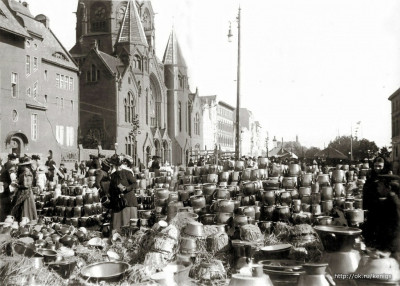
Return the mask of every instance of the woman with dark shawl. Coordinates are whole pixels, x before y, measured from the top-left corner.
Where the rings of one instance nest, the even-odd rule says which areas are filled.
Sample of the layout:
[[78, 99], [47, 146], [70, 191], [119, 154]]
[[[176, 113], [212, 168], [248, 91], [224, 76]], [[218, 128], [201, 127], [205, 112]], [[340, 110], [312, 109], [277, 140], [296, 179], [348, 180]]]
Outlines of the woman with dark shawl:
[[[110, 201], [112, 209], [112, 229], [117, 230], [126, 225], [130, 225], [130, 218], [137, 218], [137, 201], [134, 188], [136, 180], [130, 167], [132, 166], [133, 161], [129, 155], [122, 158], [114, 155], [111, 159], [112, 164], [114, 165], [116, 169], [111, 175], [111, 177], [109, 189]], [[120, 200], [124, 200], [124, 206], [121, 207]]]
[[33, 181], [34, 181], [33, 172], [31, 168], [31, 164], [30, 160], [26, 160], [19, 164], [18, 172], [17, 177], [19, 186], [13, 200], [11, 213], [17, 221], [21, 221], [22, 217], [26, 217], [32, 220], [37, 220], [37, 212], [35, 204], [34, 195], [32, 191]]

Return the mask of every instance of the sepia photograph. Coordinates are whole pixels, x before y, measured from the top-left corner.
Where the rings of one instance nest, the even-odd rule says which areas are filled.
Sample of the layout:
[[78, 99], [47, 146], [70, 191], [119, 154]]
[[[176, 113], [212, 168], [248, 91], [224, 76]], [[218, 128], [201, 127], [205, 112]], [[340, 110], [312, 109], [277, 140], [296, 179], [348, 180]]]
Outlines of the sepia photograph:
[[179, 285], [242, 286], [258, 285], [329, 286], [400, 285], [400, 2], [396, 0], [279, 0], [0, 0], [0, 285], [11, 286]]

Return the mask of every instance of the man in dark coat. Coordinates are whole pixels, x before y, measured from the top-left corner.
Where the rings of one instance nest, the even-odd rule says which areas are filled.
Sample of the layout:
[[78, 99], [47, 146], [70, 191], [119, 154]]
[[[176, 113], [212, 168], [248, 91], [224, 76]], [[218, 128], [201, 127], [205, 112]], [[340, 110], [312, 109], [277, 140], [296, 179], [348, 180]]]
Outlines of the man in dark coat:
[[100, 190], [100, 195], [101, 197], [110, 195], [109, 194], [109, 190], [110, 180], [109, 172], [111, 167], [110, 163], [108, 159], [102, 161], [102, 165], [101, 169], [96, 171], [95, 175], [96, 175], [95, 183], [94, 186]]
[[154, 156], [153, 159], [152, 166], [151, 164], [150, 170], [151, 172], [155, 172], [155, 170], [159, 170], [160, 168], [160, 163], [159, 161], [160, 157], [158, 156]]
[[363, 188], [363, 209], [367, 211], [366, 216], [366, 221], [362, 227], [363, 231], [363, 235], [365, 239], [366, 245], [372, 247], [379, 247], [382, 243], [377, 240], [379, 240], [378, 236], [380, 225], [388, 221], [381, 217], [382, 198], [386, 196], [383, 190], [383, 186], [388, 186], [382, 176], [388, 174], [389, 170], [385, 167], [385, 163], [382, 158], [378, 157], [374, 162], [373, 169], [370, 173]]

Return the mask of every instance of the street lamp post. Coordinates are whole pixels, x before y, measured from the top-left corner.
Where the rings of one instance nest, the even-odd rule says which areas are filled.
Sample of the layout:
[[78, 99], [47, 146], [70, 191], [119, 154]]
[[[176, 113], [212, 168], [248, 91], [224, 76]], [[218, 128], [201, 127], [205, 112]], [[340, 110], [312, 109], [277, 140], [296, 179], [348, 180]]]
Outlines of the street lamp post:
[[[239, 125], [240, 117], [240, 66], [241, 52], [240, 54], [241, 40], [241, 25], [240, 21], [241, 19], [241, 9], [239, 6], [237, 19], [238, 27], [238, 47], [237, 68], [237, 94], [236, 115], [236, 135], [235, 142], [236, 140], [235, 149], [235, 155], [237, 160], [239, 160], [240, 156], [240, 123]], [[231, 30], [231, 26], [230, 26], [228, 35], [228, 39], [231, 43], [232, 34]]]

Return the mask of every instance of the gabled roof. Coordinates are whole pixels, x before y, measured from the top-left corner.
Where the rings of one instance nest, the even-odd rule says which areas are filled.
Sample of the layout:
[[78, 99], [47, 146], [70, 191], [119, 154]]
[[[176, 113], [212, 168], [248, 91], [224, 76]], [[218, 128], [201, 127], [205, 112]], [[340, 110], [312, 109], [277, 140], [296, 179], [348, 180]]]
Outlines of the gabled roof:
[[292, 153], [287, 150], [283, 148], [279, 147], [276, 147], [274, 148], [268, 152], [269, 157], [280, 157], [284, 156], [289, 155]]
[[148, 45], [142, 24], [135, 4], [133, 1], [129, 1], [124, 17], [123, 21], [118, 38], [118, 43], [126, 43], [142, 45], [147, 47]]
[[30, 38], [30, 36], [27, 32], [20, 24], [8, 8], [3, 1], [0, 0], [0, 9], [4, 15], [4, 16], [0, 15], [0, 30], [4, 30], [5, 31], [22, 37], [29, 38]]
[[103, 61], [110, 70], [111, 72], [116, 74], [120, 72], [119, 66], [123, 66], [123, 64], [119, 58], [115, 57], [103, 52], [98, 50], [97, 52]]
[[185, 67], [187, 67], [186, 63], [182, 54], [181, 49], [178, 42], [175, 34], [173, 30], [172, 30], [167, 44], [163, 58], [163, 64], [166, 65], [175, 65]]

